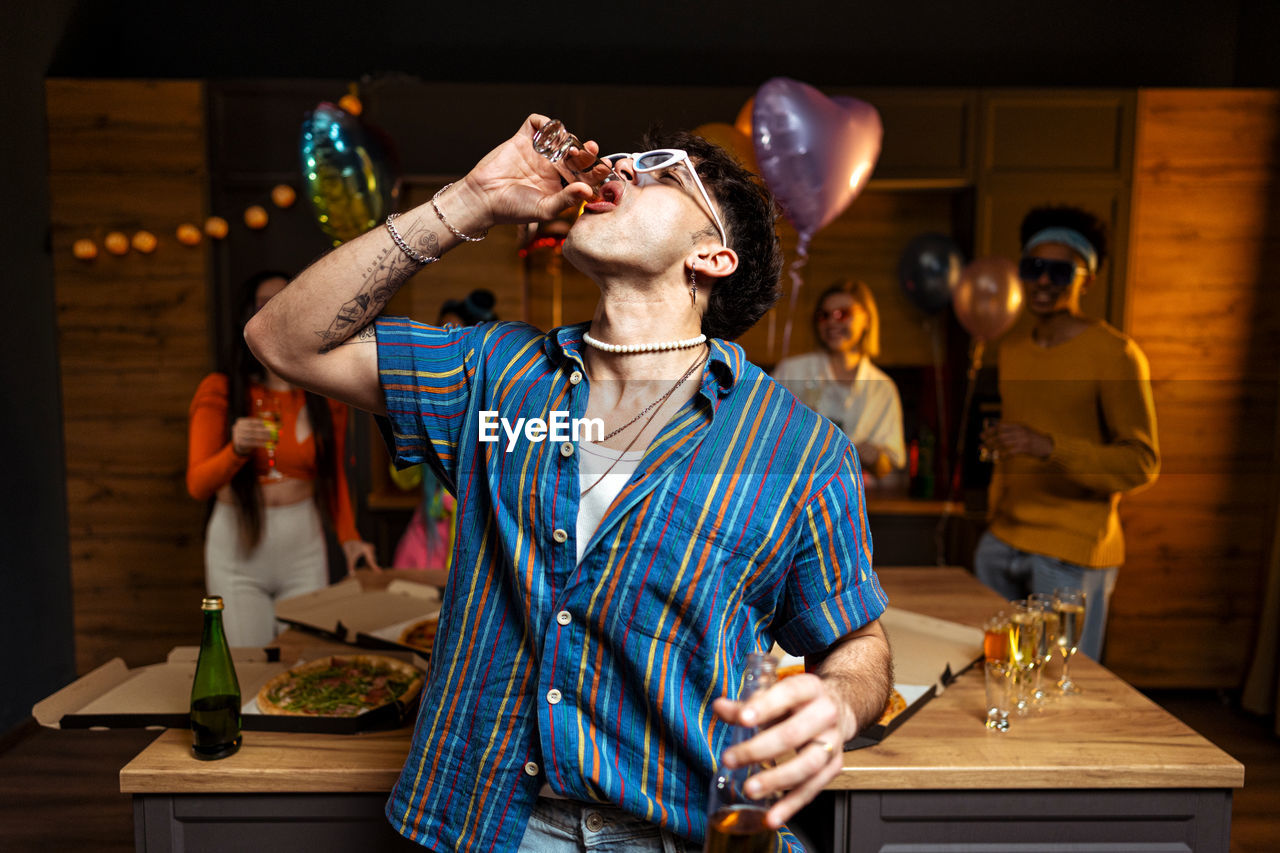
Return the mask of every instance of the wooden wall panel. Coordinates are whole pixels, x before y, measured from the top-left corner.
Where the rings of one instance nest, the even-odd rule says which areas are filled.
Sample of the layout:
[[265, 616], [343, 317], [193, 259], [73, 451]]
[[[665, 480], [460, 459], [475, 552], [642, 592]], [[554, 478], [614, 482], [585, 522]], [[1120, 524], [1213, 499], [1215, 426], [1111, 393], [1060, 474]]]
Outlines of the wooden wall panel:
[[[206, 207], [205, 126], [201, 83], [171, 82], [51, 80], [47, 84], [53, 241], [66, 448], [77, 662], [81, 673], [117, 655], [133, 666], [158, 661], [173, 645], [199, 642], [198, 600], [203, 590], [202, 527], [204, 507], [185, 493], [187, 407], [198, 380], [209, 370], [206, 283], [207, 249], [182, 247], [172, 236], [178, 223], [202, 221]], [[154, 254], [102, 255], [91, 264], [72, 259], [69, 245], [80, 236], [100, 241], [110, 229], [131, 234], [142, 227], [155, 233], [160, 243]]]
[[1275, 520], [1277, 379], [1280, 375], [1280, 303], [1274, 277], [1280, 257], [1280, 96], [1272, 91], [1151, 91], [1139, 93], [1127, 329], [1145, 350], [1151, 364], [1164, 466], [1157, 484], [1121, 504], [1130, 551], [1115, 596], [1106, 663], [1124, 677], [1143, 686], [1238, 687], [1255, 631], [1263, 574]]

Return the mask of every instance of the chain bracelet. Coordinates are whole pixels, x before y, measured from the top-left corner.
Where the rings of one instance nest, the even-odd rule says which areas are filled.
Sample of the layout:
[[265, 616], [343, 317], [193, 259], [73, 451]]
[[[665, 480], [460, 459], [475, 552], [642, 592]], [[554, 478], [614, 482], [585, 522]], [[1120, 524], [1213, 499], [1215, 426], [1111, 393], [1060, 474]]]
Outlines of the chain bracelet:
[[408, 245], [394, 226], [393, 221], [401, 214], [393, 213], [388, 216], [385, 222], [386, 227], [397, 247], [410, 259], [422, 266], [428, 265], [439, 260], [439, 257], [426, 255], [414, 249]]
[[438, 205], [438, 200], [443, 193], [453, 185], [452, 181], [440, 188], [432, 197], [431, 204], [438, 218], [453, 235], [459, 239], [466, 242], [478, 242], [484, 239], [487, 235], [488, 229], [484, 230], [479, 236], [472, 236], [465, 234], [448, 222]]

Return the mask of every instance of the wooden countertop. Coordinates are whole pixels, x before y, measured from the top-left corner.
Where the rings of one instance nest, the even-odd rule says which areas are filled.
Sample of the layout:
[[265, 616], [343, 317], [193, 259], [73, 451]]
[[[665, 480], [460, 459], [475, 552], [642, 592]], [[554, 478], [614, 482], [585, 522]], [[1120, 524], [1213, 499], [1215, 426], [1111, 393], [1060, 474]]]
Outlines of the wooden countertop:
[[[1244, 779], [1243, 766], [1096, 663], [1079, 655], [1071, 667], [1085, 694], [1061, 700], [1052, 709], [1032, 717], [1012, 719], [1008, 733], [989, 732], [983, 724], [985, 709], [982, 675], [976, 668], [961, 675], [942, 695], [929, 702], [881, 744], [845, 754], [845, 771], [828, 786], [834, 789], [917, 789], [1172, 788], [1241, 787]], [[199, 762], [189, 755], [189, 733], [169, 729], [120, 771], [122, 793], [386, 792], [393, 786], [408, 750], [411, 728], [350, 736], [247, 732], [240, 752], [217, 762]], [[976, 626], [1003, 601], [960, 568], [889, 568], [880, 570], [881, 582], [897, 607]]]

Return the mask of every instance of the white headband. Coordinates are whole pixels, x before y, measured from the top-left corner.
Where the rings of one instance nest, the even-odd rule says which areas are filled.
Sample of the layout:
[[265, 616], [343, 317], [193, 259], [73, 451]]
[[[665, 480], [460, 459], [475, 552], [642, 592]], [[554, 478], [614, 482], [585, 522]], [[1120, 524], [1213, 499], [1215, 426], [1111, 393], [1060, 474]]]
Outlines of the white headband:
[[1084, 260], [1090, 274], [1096, 274], [1098, 263], [1097, 251], [1089, 240], [1083, 234], [1073, 229], [1059, 226], [1042, 229], [1027, 240], [1023, 248], [1024, 253], [1038, 246], [1047, 243], [1057, 243], [1065, 245], [1080, 255]]

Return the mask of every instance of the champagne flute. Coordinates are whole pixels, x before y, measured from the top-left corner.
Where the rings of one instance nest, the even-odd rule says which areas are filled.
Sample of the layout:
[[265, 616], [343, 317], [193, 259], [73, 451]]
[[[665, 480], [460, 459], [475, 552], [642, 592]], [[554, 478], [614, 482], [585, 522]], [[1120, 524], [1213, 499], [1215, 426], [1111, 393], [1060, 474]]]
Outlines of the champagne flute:
[[1035, 672], [1032, 695], [1035, 706], [1042, 710], [1052, 697], [1044, 685], [1045, 671], [1057, 646], [1059, 627], [1059, 617], [1053, 606], [1054, 596], [1050, 593], [1032, 593], [1027, 600], [1029, 605], [1036, 609], [1044, 623], [1036, 656], [1038, 665]]
[[1029, 685], [1038, 662], [1038, 653], [1044, 626], [1042, 615], [1025, 600], [1011, 602], [1008, 629], [1009, 646], [1008, 651], [1015, 681], [1015, 709], [1019, 716], [1025, 716], [1031, 708], [1032, 697]]
[[280, 417], [279, 412], [275, 410], [270, 401], [263, 397], [255, 397], [254, 404], [256, 414], [263, 422], [269, 433], [269, 439], [265, 447], [265, 471], [259, 471], [259, 482], [270, 482], [282, 480], [284, 476], [278, 471], [275, 455], [276, 445], [278, 440], [280, 425]]
[[1062, 675], [1057, 684], [1063, 694], [1076, 694], [1083, 691], [1071, 678], [1069, 671], [1069, 660], [1079, 649], [1080, 635], [1084, 626], [1086, 601], [1082, 590], [1069, 588], [1059, 588], [1055, 590], [1053, 608], [1059, 619], [1057, 645], [1063, 659]]

